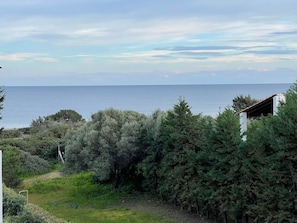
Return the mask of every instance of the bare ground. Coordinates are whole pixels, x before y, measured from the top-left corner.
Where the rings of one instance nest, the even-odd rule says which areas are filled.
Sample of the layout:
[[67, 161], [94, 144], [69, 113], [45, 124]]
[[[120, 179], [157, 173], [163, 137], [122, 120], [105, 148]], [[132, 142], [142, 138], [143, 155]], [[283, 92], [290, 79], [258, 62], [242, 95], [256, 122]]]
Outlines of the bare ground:
[[52, 172], [42, 175], [35, 176], [24, 180], [22, 183], [22, 185], [29, 185], [33, 184], [37, 182], [43, 181], [47, 181], [53, 179], [62, 177], [62, 174], [60, 172], [56, 171], [54, 172]]
[[170, 220], [174, 223], [211, 223], [211, 221], [198, 215], [194, 213], [191, 213], [185, 210], [181, 210], [180, 208], [170, 204], [167, 204], [159, 200], [146, 198], [142, 196], [137, 196], [137, 197], [125, 201], [121, 201], [120, 207], [132, 210], [149, 212], [157, 214], [166, 218]]

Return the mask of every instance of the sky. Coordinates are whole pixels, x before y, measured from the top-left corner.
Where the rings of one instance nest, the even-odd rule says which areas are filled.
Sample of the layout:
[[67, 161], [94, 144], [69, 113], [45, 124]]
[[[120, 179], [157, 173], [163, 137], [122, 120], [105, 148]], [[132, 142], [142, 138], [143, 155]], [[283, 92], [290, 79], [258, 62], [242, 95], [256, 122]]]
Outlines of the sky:
[[227, 84], [258, 83], [293, 83], [297, 79], [297, 0], [291, 0], [149, 0], [48, 0], [0, 0], [0, 67], [0, 86], [87, 85], [127, 85], [176, 84]]

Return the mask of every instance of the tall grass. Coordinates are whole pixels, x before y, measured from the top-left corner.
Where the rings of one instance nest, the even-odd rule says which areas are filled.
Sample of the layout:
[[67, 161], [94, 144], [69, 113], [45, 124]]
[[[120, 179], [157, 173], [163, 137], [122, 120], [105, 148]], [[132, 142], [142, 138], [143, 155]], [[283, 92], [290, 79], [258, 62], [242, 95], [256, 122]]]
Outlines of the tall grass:
[[117, 204], [124, 200], [129, 199], [129, 195], [124, 192], [113, 190], [111, 184], [98, 184], [93, 182], [93, 178], [91, 173], [84, 173], [68, 177], [54, 179], [47, 181], [38, 181], [31, 185], [27, 185], [25, 189], [29, 189], [29, 202], [38, 205], [43, 208], [51, 214], [57, 217], [73, 223], [125, 223], [170, 223], [170, 221], [152, 213], [141, 211], [136, 211], [120, 208]]

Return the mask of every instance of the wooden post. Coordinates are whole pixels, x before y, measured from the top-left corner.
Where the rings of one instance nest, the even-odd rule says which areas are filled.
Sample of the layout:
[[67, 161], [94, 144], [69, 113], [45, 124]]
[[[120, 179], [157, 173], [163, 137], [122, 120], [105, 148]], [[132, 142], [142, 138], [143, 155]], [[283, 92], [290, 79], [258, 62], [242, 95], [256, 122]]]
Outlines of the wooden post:
[[60, 149], [60, 144], [58, 144], [58, 154], [63, 164], [65, 163], [63, 157], [63, 156]]

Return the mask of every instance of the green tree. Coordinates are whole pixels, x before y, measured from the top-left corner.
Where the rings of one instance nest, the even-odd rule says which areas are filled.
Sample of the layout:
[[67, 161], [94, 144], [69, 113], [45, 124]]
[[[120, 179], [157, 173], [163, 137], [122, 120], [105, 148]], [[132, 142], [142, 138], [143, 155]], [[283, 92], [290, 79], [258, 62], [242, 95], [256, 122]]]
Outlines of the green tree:
[[0, 148], [3, 152], [3, 159], [2, 163], [3, 167], [3, 181], [7, 187], [14, 187], [18, 186], [21, 181], [21, 162], [20, 160], [21, 158], [19, 150], [15, 147], [9, 146], [4, 147], [0, 146]]
[[210, 141], [209, 156], [213, 163], [210, 169], [207, 173], [209, 182], [209, 186], [211, 190], [210, 196], [209, 205], [212, 206], [215, 212], [219, 211], [225, 215], [225, 220], [229, 214], [233, 219], [237, 219], [242, 213], [242, 206], [240, 192], [239, 188], [237, 184], [240, 180], [240, 169], [242, 165], [239, 152], [239, 147], [241, 143], [239, 119], [233, 112], [231, 109], [226, 109], [224, 112], [220, 113], [216, 120], [215, 127], [210, 137]]
[[265, 124], [264, 119], [266, 119], [270, 116], [267, 116], [262, 119], [251, 122], [248, 127], [247, 133], [247, 140], [242, 142], [240, 148], [240, 154], [242, 165], [240, 170], [241, 176], [240, 180], [238, 183], [239, 188], [242, 199], [241, 198], [242, 210], [243, 210], [242, 215], [244, 215], [247, 220], [250, 216], [251, 217], [256, 220], [259, 216], [260, 209], [257, 205], [258, 202], [256, 194], [259, 193], [260, 183], [262, 179], [260, 172], [263, 168], [264, 163], [263, 158], [266, 156], [264, 155], [269, 149], [267, 146], [267, 138], [264, 133], [266, 132]]
[[[88, 145], [89, 144], [86, 140], [86, 134], [91, 131], [90, 126], [91, 123], [89, 122], [74, 132], [72, 131], [67, 133], [65, 137], [65, 160], [64, 171], [67, 173], [78, 173], [82, 171], [85, 171], [89, 169], [89, 163], [91, 163], [94, 158], [93, 156], [96, 156], [96, 154], [89, 154]], [[99, 154], [98, 152], [97, 157]]]
[[153, 193], [156, 195], [159, 184], [158, 169], [159, 171], [162, 158], [162, 148], [160, 140], [161, 131], [161, 127], [162, 121], [166, 114], [166, 113], [159, 111], [161, 110], [157, 110], [145, 120], [143, 129], [141, 133], [141, 141], [145, 150], [145, 158], [138, 166], [141, 172], [144, 177], [143, 184], [144, 189]]
[[196, 176], [195, 169], [191, 164], [190, 159], [192, 152], [197, 152], [199, 149], [200, 132], [198, 126], [198, 120], [201, 116], [195, 116], [192, 114], [189, 106], [185, 100], [180, 99], [179, 103], [175, 105], [173, 110], [168, 112], [167, 116], [162, 124], [161, 131], [162, 155], [163, 157], [159, 171], [160, 179], [159, 193], [162, 197], [183, 207], [190, 207], [192, 203], [195, 203], [190, 195], [190, 189], [189, 185]]
[[194, 151], [191, 152], [189, 161], [195, 170], [196, 176], [189, 184], [191, 197], [195, 198], [196, 202], [195, 207], [196, 205], [196, 211], [200, 214], [205, 215], [209, 218], [211, 214], [216, 216], [216, 211], [212, 205], [210, 201], [211, 196], [213, 191], [212, 190], [212, 184], [211, 184], [213, 177], [209, 174], [213, 165], [214, 165], [214, 157], [212, 153], [212, 146], [211, 135], [213, 134], [215, 126], [215, 119], [209, 116], [201, 117], [200, 125], [201, 133], [201, 139], [199, 143], [201, 148], [198, 152]]
[[80, 115], [76, 112], [72, 110], [60, 110], [58, 113], [44, 117], [40, 117], [32, 121], [30, 128], [30, 137], [24, 139], [31, 145], [32, 151], [28, 151], [33, 155], [37, 155], [47, 160], [52, 161], [57, 161], [57, 148], [59, 144], [61, 151], [65, 151], [65, 141], [64, 139], [68, 131], [74, 130], [78, 128], [85, 122]]
[[233, 103], [232, 107], [236, 113], [237, 112], [238, 112], [258, 102], [259, 100], [253, 98], [252, 99], [250, 95], [246, 96], [241, 95], [237, 96], [233, 99]]
[[[101, 181], [105, 181], [110, 180], [113, 184], [113, 188], [118, 188], [121, 182], [130, 180], [136, 173], [136, 166], [142, 157], [143, 155], [143, 150], [140, 145], [139, 138], [143, 121], [144, 121], [145, 116], [136, 112], [130, 111], [122, 111], [114, 109], [108, 109], [92, 115], [92, 120], [87, 124], [88, 128], [84, 128], [84, 131], [79, 131], [79, 140], [75, 140], [74, 143], [68, 141], [66, 148], [66, 166], [68, 170], [77, 165], [77, 159], [80, 158], [85, 161], [78, 161], [83, 168], [87, 168], [95, 173], [96, 177]], [[79, 154], [78, 158], [75, 157], [74, 153]], [[75, 134], [72, 139], [78, 136]]]
[[75, 123], [83, 121], [83, 119], [81, 115], [75, 111], [73, 110], [65, 109], [67, 110], [61, 110], [58, 112], [52, 115], [47, 116], [45, 119], [48, 120], [58, 121], [69, 122]]
[[264, 155], [263, 162], [264, 164], [259, 174], [260, 181], [257, 193], [258, 202], [256, 208], [258, 207], [257, 214], [268, 222], [291, 222], [291, 220], [297, 218], [296, 198], [297, 196], [297, 176], [296, 172], [297, 164], [297, 121], [296, 123], [297, 117], [296, 111], [297, 107], [297, 85], [296, 83], [286, 92], [286, 102], [281, 105], [276, 116], [271, 116], [267, 119], [263, 119], [265, 132], [262, 130], [266, 149]]

